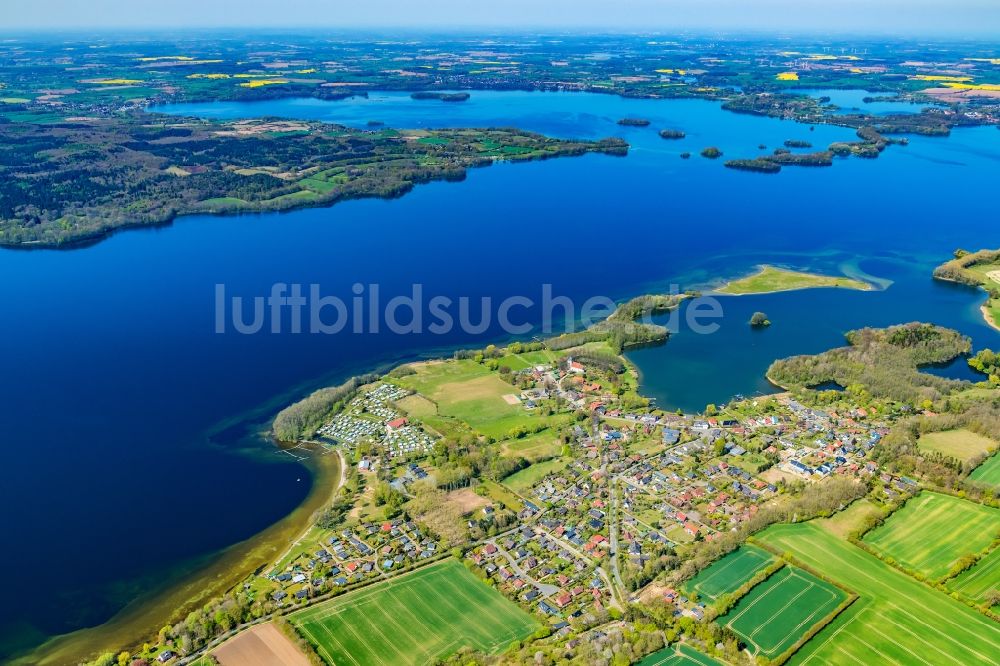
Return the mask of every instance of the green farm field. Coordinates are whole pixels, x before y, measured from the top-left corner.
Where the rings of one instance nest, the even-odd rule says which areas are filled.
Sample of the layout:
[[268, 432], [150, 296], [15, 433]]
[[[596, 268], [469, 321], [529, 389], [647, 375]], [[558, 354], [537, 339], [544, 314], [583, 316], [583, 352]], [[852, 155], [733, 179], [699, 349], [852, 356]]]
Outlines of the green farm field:
[[970, 474], [969, 478], [974, 481], [1000, 487], [1000, 454], [995, 454], [988, 459], [979, 466]]
[[1000, 548], [996, 548], [969, 569], [947, 583], [948, 588], [965, 596], [979, 603], [984, 603], [990, 591], [1000, 591]]
[[752, 652], [770, 658], [776, 657], [792, 646], [814, 626], [835, 610], [848, 597], [844, 591], [795, 566], [786, 566], [762, 583], [750, 590], [719, 622], [728, 626], [745, 640], [753, 648]]
[[410, 574], [348, 594], [291, 615], [290, 619], [314, 646], [321, 657], [331, 665], [415, 665], [434, 663], [466, 646], [488, 653], [499, 653], [513, 642], [529, 636], [540, 624], [514, 604], [476, 578], [458, 560], [450, 559], [445, 562], [420, 569]]
[[797, 665], [832, 666], [866, 664], [882, 664], [904, 666], [911, 664], [948, 665], [994, 664], [1000, 649], [1000, 625], [962, 603], [900, 572], [866, 552], [835, 536], [813, 521], [807, 523], [774, 525], [757, 535], [758, 542], [782, 552], [786, 552], [856, 592], [860, 598], [806, 644], [788, 663]]
[[887, 519], [883, 525], [871, 531], [864, 537], [864, 541], [885, 557], [890, 557], [905, 567], [935, 580], [945, 577], [954, 563], [965, 555], [977, 553], [987, 548], [1000, 531], [1000, 510], [950, 496], [926, 491], [908, 501], [906, 505]]
[[649, 655], [640, 661], [636, 666], [723, 666], [720, 662], [686, 645], [680, 644], [673, 647], [668, 647]]
[[714, 602], [724, 595], [734, 592], [775, 559], [769, 552], [751, 545], [746, 544], [718, 560], [700, 572], [684, 585], [684, 589], [689, 594], [697, 593], [700, 600]]

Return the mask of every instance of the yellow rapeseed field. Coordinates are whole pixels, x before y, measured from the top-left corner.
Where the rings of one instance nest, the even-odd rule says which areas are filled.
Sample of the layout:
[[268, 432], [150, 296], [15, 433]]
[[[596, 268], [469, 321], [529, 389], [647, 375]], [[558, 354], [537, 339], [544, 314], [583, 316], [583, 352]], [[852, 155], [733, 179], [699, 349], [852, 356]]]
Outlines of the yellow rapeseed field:
[[255, 88], [271, 85], [285, 84], [289, 82], [284, 79], [256, 79], [238, 84], [242, 87]]
[[964, 76], [934, 75], [917, 75], [910, 77], [914, 80], [934, 82], [968, 82], [972, 80], [972, 77]]
[[195, 59], [189, 56], [156, 56], [154, 57], [141, 57], [136, 59], [142, 62], [150, 62], [170, 60], [177, 61], [190, 61]]
[[118, 79], [107, 79], [92, 81], [92, 83], [102, 85], [133, 85], [143, 83], [143, 81], [134, 79], [116, 78]]
[[946, 83], [945, 87], [962, 90], [968, 90], [991, 91], [991, 92], [1000, 91], [1000, 84], [983, 84], [961, 83]]

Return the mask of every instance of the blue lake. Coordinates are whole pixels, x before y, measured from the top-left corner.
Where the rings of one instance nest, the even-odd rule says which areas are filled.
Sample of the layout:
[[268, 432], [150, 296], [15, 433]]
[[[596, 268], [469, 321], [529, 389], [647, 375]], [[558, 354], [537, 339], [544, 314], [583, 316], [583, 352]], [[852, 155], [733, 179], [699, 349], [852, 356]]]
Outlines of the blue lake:
[[803, 88], [790, 90], [795, 94], [806, 95], [817, 98], [826, 97], [830, 99], [829, 103], [840, 107], [833, 113], [840, 115], [862, 112], [877, 115], [882, 115], [894, 113], [920, 113], [922, 109], [935, 105], [928, 103], [913, 103], [905, 101], [895, 101], [887, 98], [892, 96], [887, 93], [880, 93], [857, 89], [811, 89]]
[[[707, 101], [654, 101], [569, 93], [475, 92], [467, 103], [417, 102], [394, 92], [337, 102], [306, 100], [173, 106], [169, 112], [227, 119], [268, 115], [364, 125], [372, 119], [397, 127], [514, 126], [563, 137], [623, 136], [633, 147], [627, 158], [596, 155], [477, 169], [463, 183], [432, 183], [394, 201], [366, 200], [284, 214], [185, 218], [166, 228], [124, 232], [91, 247], [67, 251], [0, 251], [0, 302], [4, 303], [0, 430], [7, 449], [0, 499], [10, 510], [0, 537], [0, 563], [8, 574], [7, 592], [20, 603], [0, 608], [0, 656], [58, 633], [103, 622], [151, 584], [175, 580], [194, 562], [265, 528], [302, 501], [309, 489], [309, 472], [253, 434], [262, 418], [310, 389], [377, 366], [506, 339], [496, 323], [480, 334], [334, 335], [214, 333], [216, 283], [235, 296], [266, 296], [275, 282], [321, 285], [323, 293], [350, 298], [353, 283], [378, 284], [384, 301], [421, 283], [426, 295], [540, 298], [542, 283], [578, 303], [598, 294], [617, 299], [672, 286], [706, 288], [765, 263], [878, 278], [888, 288], [871, 292], [823, 290], [719, 299], [725, 315], [717, 334], [697, 335], [682, 327], [667, 345], [629, 353], [642, 372], [644, 389], [660, 406], [693, 409], [770, 389], [762, 375], [774, 358], [841, 345], [846, 330], [922, 319], [959, 328], [981, 346], [1000, 344], [997, 334], [980, 321], [976, 291], [932, 282], [929, 271], [955, 249], [1000, 246], [992, 193], [1000, 154], [1000, 132], [991, 127], [962, 130], [947, 138], [912, 137], [909, 147], [891, 147], [877, 160], [843, 159], [830, 168], [788, 168], [776, 176], [737, 172], [697, 154], [715, 144], [729, 157], [750, 157], [795, 138], [820, 146], [854, 137], [850, 130], [732, 114]], [[764, 310], [775, 324], [762, 332], [746, 325], [754, 310]], [[626, 115], [649, 118], [649, 128], [620, 127], [615, 122]], [[655, 131], [670, 127], [688, 132], [682, 141], [662, 141]]]

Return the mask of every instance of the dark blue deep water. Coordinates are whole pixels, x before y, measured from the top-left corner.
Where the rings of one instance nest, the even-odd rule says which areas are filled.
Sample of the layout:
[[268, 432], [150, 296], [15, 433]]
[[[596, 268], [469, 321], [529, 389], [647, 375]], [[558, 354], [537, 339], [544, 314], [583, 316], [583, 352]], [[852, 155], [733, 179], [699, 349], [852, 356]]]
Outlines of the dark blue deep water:
[[[5, 317], [0, 332], [0, 435], [5, 445], [0, 500], [6, 508], [0, 546], [8, 603], [0, 606], [0, 640], [9, 648], [103, 621], [149, 585], [181, 574], [185, 564], [254, 534], [290, 511], [309, 491], [307, 470], [251, 436], [256, 426], [222, 430], [246, 420], [259, 420], [311, 388], [393, 361], [507, 338], [495, 325], [480, 335], [322, 335], [214, 333], [214, 285], [223, 283], [230, 295], [266, 296], [274, 282], [320, 284], [324, 293], [350, 297], [352, 283], [378, 283], [384, 300], [422, 283], [426, 295], [539, 298], [542, 283], [577, 302], [598, 294], [618, 299], [660, 288], [702, 286], [749, 272], [762, 263], [872, 277], [887, 287], [870, 293], [824, 290], [721, 299], [725, 315], [716, 335], [696, 335], [683, 328], [666, 345], [629, 354], [642, 370], [645, 391], [665, 407], [694, 408], [769, 389], [762, 374], [774, 358], [839, 346], [847, 329], [921, 319], [959, 328], [983, 347], [1000, 341], [978, 318], [979, 293], [932, 282], [929, 271], [955, 249], [1000, 246], [994, 192], [1000, 149], [1000, 133], [993, 127], [960, 130], [949, 138], [912, 137], [909, 147], [893, 147], [877, 160], [846, 159], [827, 169], [787, 169], [777, 176], [733, 171], [696, 155], [705, 146], [718, 145], [728, 157], [750, 157], [787, 139], [806, 139], [818, 146], [853, 136], [850, 130], [730, 114], [712, 102], [628, 100], [602, 95], [475, 92], [467, 103], [416, 102], [398, 93], [340, 102], [300, 101], [176, 106], [170, 112], [227, 118], [273, 115], [364, 125], [370, 119], [400, 127], [505, 125], [566, 137], [624, 136], [634, 147], [627, 158], [597, 155], [478, 169], [464, 183], [432, 183], [394, 201], [367, 200], [285, 214], [185, 218], [166, 228], [120, 233], [92, 247], [63, 251], [0, 251], [0, 299]], [[753, 332], [746, 323], [754, 310], [765, 310], [775, 325]], [[615, 121], [627, 115], [650, 118], [650, 128], [622, 128]], [[688, 132], [682, 141], [663, 141], [655, 131], [669, 126]]]

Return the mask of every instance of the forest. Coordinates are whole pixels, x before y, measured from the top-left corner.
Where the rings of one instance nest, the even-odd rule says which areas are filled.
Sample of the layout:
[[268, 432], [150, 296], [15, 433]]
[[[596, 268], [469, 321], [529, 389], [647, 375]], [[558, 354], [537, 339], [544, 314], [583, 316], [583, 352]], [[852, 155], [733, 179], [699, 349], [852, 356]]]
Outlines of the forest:
[[864, 328], [850, 332], [846, 335], [849, 346], [835, 349], [815, 355], [797, 356], [773, 362], [767, 373], [768, 378], [777, 385], [790, 389], [808, 388], [833, 382], [855, 392], [864, 391], [873, 396], [914, 404], [937, 400], [957, 388], [968, 386], [967, 382], [943, 378], [919, 371], [920, 366], [946, 362], [971, 350], [971, 341], [955, 331], [924, 323], [910, 323], [883, 329]]

